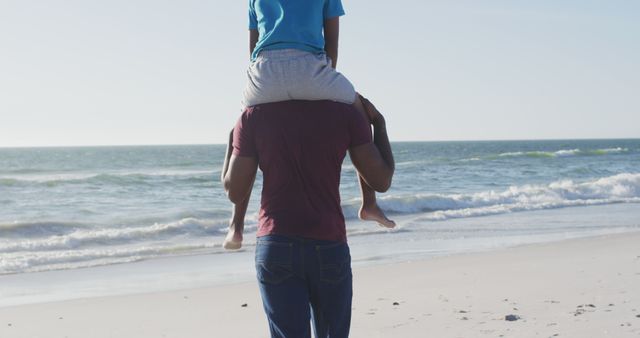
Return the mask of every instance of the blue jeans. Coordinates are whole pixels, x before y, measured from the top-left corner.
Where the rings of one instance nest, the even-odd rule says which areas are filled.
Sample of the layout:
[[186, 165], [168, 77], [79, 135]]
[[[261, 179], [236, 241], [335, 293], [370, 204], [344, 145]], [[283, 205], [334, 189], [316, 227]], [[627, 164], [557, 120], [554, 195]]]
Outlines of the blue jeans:
[[351, 262], [348, 244], [342, 242], [322, 241], [271, 235], [258, 237], [255, 258], [257, 275], [264, 308], [267, 316], [272, 338], [311, 338], [310, 321], [312, 319], [316, 338], [348, 338], [351, 317], [352, 283]]

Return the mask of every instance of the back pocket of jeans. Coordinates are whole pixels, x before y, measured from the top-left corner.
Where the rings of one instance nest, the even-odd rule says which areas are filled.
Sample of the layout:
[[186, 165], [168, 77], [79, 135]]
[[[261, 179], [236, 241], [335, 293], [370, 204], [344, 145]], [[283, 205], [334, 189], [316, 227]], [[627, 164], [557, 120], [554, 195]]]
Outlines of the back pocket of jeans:
[[336, 243], [336, 244], [316, 246], [316, 251], [318, 256], [318, 260], [320, 264], [320, 277], [321, 281], [334, 284], [338, 284], [351, 275], [351, 269], [350, 265], [351, 261], [350, 257], [349, 248], [346, 243]]
[[293, 275], [292, 262], [292, 243], [285, 243], [270, 241], [258, 241], [256, 248], [256, 259], [255, 257], [257, 278], [260, 282], [270, 284], [280, 284], [289, 278]]

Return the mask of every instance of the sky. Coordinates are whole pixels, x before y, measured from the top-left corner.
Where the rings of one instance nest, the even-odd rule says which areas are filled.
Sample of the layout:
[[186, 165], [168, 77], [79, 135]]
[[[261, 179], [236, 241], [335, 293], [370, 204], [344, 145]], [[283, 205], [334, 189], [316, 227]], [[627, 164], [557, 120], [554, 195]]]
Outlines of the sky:
[[[393, 1], [342, 0], [347, 14], [341, 20], [338, 69], [384, 113], [391, 141], [607, 138], [640, 138], [640, 2], [633, 0], [588, 1], [400, 0]], [[147, 0], [0, 0], [0, 147], [154, 144], [223, 144], [240, 113], [240, 96], [245, 83], [248, 62], [247, 1], [193, 0], [171, 1]]]

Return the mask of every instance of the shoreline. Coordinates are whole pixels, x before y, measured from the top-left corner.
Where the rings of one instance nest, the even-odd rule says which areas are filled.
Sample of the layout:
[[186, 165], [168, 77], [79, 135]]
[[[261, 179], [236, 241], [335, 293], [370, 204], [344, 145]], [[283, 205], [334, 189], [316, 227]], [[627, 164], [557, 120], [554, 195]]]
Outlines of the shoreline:
[[[511, 213], [424, 223], [420, 215], [398, 219], [402, 226], [393, 231], [376, 230], [375, 225], [367, 235], [353, 234], [349, 236], [353, 267], [357, 269], [361, 267], [392, 264], [469, 253], [481, 253], [538, 243], [550, 243], [571, 239], [632, 232], [640, 230], [637, 220], [640, 215], [638, 204], [622, 204], [531, 211], [524, 213]], [[113, 264], [77, 269], [66, 269], [4, 275], [0, 276], [0, 307], [109, 296], [121, 296], [143, 293], [172, 291], [233, 284], [254, 281], [254, 275], [252, 239], [247, 238], [245, 248], [241, 251], [179, 255], [146, 259], [129, 263]], [[354, 228], [363, 228], [364, 223]]]
[[[480, 336], [494, 337], [502, 334], [507, 337], [564, 336], [632, 337], [640, 334], [640, 244], [640, 232], [565, 240], [557, 242], [524, 245], [484, 252], [463, 253], [399, 263], [388, 263], [354, 268], [354, 298], [351, 337], [423, 337], [426, 332], [437, 337]], [[177, 337], [266, 337], [268, 333], [256, 281], [179, 290], [81, 299], [4, 307], [0, 308], [0, 337], [6, 337]], [[507, 315], [519, 316], [518, 320], [512, 322], [504, 320]]]

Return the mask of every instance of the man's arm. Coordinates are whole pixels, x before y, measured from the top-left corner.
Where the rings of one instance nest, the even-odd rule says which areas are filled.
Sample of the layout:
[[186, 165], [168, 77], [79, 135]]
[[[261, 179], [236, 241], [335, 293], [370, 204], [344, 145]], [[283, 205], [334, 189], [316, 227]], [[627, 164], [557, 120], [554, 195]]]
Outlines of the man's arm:
[[233, 130], [229, 137], [229, 141], [225, 157], [221, 178], [225, 191], [230, 201], [235, 204], [245, 203], [250, 193], [257, 171], [258, 164], [257, 159], [253, 157], [237, 156], [232, 154], [233, 144], [232, 146], [233, 136]]
[[335, 17], [324, 21], [324, 31], [325, 47], [325, 51], [332, 61], [332, 67], [336, 68], [337, 64], [338, 54], [339, 32], [339, 16]]
[[383, 116], [370, 101], [362, 97], [362, 100], [374, 130], [374, 142], [354, 147], [349, 150], [351, 160], [361, 176], [371, 188], [379, 192], [384, 192], [388, 190], [391, 185], [393, 173], [395, 169], [395, 165], [393, 156], [386, 129], [386, 123]]
[[239, 204], [245, 201], [249, 195], [257, 172], [257, 160], [252, 157], [244, 157], [233, 155], [230, 156], [229, 163], [229, 168], [224, 178], [223, 185], [229, 199], [233, 204]]
[[249, 49], [250, 53], [249, 54], [251, 58], [251, 54], [252, 55], [259, 38], [259, 33], [257, 29], [249, 29]]

